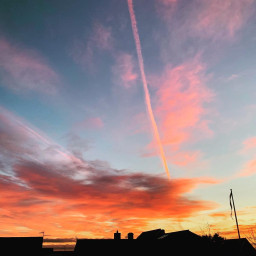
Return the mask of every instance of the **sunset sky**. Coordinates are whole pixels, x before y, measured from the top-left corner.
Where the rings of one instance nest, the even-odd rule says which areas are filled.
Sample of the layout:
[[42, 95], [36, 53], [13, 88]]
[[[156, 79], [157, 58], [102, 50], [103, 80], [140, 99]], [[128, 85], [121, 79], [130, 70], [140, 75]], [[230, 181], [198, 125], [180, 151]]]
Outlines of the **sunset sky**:
[[[169, 232], [187, 229], [198, 234], [218, 232], [225, 237], [237, 237], [235, 222], [230, 215], [229, 194], [232, 187], [242, 236], [246, 237], [256, 225], [256, 201], [255, 197], [256, 169], [256, 0], [132, 0], [141, 48], [144, 71], [151, 100], [151, 104], [161, 143], [157, 141], [145, 97], [143, 76], [136, 48], [138, 42], [132, 29], [131, 18], [126, 0], [51, 0], [0, 0], [0, 236], [39, 236], [44, 231], [48, 241], [70, 243], [76, 238], [113, 238], [113, 231], [119, 230], [124, 238], [128, 232], [134, 232], [136, 236], [145, 230], [162, 228]], [[163, 166], [159, 143], [162, 147], [170, 174], [170, 179]]]

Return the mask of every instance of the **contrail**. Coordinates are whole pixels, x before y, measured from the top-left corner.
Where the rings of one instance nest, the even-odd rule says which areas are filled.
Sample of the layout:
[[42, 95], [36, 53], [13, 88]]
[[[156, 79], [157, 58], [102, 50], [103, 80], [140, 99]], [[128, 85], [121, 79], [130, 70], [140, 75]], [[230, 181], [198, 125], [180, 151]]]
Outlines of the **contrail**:
[[64, 152], [64, 148], [53, 141], [47, 138], [39, 132], [32, 128], [31, 129], [31, 125], [27, 124], [25, 121], [21, 120], [17, 116], [6, 110], [0, 106], [0, 113], [2, 112], [3, 114], [7, 116], [8, 115], [11, 120], [16, 123], [24, 130], [29, 134], [35, 138], [36, 138], [45, 145], [48, 146], [55, 145], [59, 148], [54, 148], [55, 151], [67, 159], [74, 162], [79, 164], [83, 163], [81, 160], [69, 152], [67, 153]]
[[170, 178], [170, 175], [166, 159], [164, 150], [161, 141], [158, 129], [153, 112], [151, 104], [150, 96], [149, 92], [145, 73], [144, 64], [141, 48], [141, 45], [138, 31], [136, 19], [133, 7], [133, 1], [131, 0], [127, 0], [129, 11], [134, 38], [136, 47], [138, 60], [144, 89], [145, 97], [145, 102], [147, 109], [148, 114], [151, 122], [154, 134], [154, 136], [158, 145], [159, 150], [164, 168], [167, 174], [168, 178]]

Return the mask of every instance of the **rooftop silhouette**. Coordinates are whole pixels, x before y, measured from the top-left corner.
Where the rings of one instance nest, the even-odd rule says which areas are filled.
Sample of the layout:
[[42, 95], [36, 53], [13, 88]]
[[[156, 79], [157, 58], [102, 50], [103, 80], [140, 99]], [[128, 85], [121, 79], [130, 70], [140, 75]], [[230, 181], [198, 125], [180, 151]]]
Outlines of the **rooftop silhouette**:
[[213, 236], [200, 236], [188, 230], [184, 230], [166, 233], [164, 229], [154, 229], [156, 230], [143, 231], [135, 240], [132, 232], [128, 233], [123, 240], [120, 231], [115, 232], [112, 239], [77, 239], [74, 251], [55, 251], [50, 248], [43, 248], [43, 237], [0, 237], [0, 243], [1, 251], [7, 252], [6, 255], [31, 255], [35, 256], [72, 255], [77, 256], [88, 255], [88, 252], [95, 255], [106, 254], [117, 255], [124, 254], [137, 255], [158, 254], [174, 253], [178, 255], [216, 255], [249, 256], [256, 256], [256, 251], [246, 238], [236, 239], [225, 239], [217, 235]]

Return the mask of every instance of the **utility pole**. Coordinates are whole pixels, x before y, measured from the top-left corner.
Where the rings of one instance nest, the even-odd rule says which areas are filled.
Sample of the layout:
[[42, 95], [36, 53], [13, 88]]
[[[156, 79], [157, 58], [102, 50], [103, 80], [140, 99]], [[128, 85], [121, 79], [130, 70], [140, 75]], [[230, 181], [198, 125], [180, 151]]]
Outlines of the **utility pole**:
[[231, 212], [232, 214], [232, 205], [233, 205], [235, 216], [237, 229], [239, 240], [240, 238], [240, 234], [238, 222], [236, 212], [234, 200], [233, 196], [232, 189], [229, 190], [231, 190], [230, 194], [230, 198]]

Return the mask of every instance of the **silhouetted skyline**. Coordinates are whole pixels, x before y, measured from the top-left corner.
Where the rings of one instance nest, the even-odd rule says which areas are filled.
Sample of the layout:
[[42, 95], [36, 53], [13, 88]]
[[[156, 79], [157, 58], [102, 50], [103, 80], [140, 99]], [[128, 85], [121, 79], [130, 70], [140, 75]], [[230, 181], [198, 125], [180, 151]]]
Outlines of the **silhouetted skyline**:
[[182, 255], [217, 255], [252, 256], [256, 256], [256, 251], [246, 238], [232, 239], [226, 239], [220, 236], [217, 232], [213, 236], [209, 235], [200, 236], [188, 230], [181, 230], [179, 231], [166, 233], [164, 229], [143, 231], [135, 240], [132, 232], [128, 233], [127, 237], [122, 239], [122, 234], [117, 230], [113, 235], [113, 239], [76, 239], [76, 244], [73, 250], [65, 251], [67, 250], [58, 251], [53, 248], [43, 248], [43, 237], [0, 237], [0, 249], [9, 255], [36, 255], [40, 256], [69, 255], [81, 256], [90, 253], [97, 255], [104, 253], [105, 254], [119, 255], [123, 253], [130, 255], [145, 255], [154, 253], [163, 254], [170, 250], [172, 253]]

